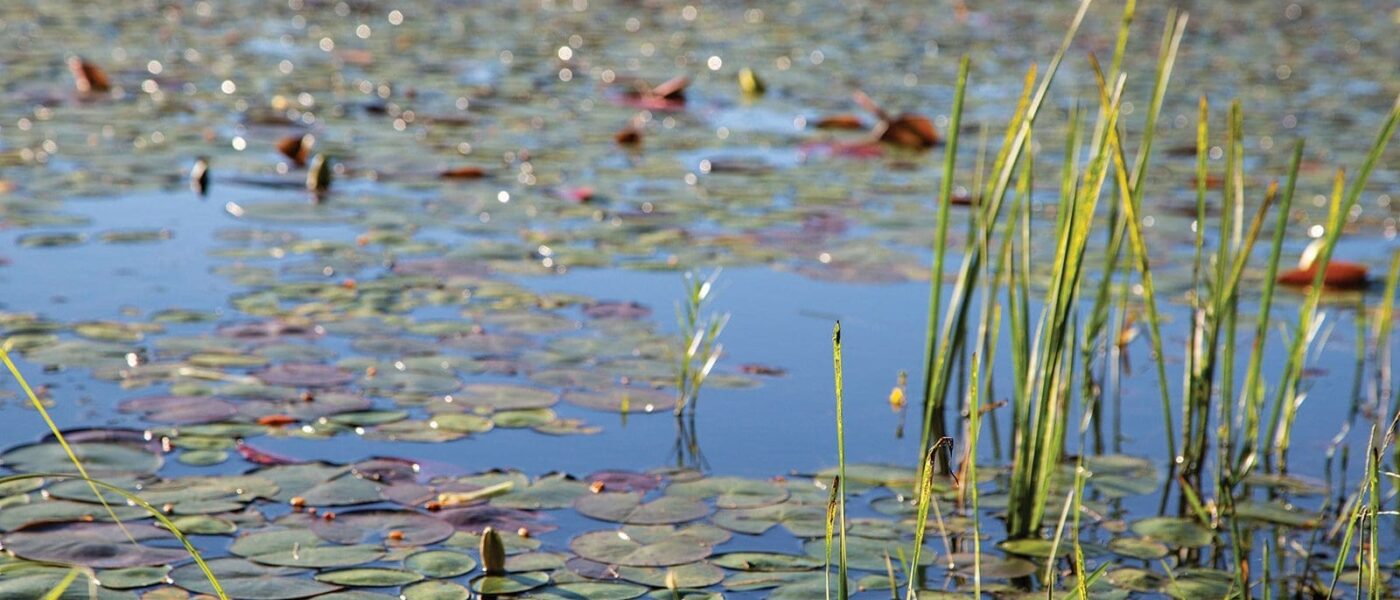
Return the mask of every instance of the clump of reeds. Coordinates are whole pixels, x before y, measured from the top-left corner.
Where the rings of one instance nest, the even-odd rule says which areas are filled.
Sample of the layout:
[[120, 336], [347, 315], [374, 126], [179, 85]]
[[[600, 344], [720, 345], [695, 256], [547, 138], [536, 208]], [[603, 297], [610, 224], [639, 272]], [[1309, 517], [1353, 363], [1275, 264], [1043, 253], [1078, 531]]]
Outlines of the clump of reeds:
[[729, 313], [713, 314], [708, 309], [720, 270], [716, 269], [707, 277], [702, 278], [694, 272], [687, 272], [683, 279], [685, 294], [677, 304], [677, 318], [681, 344], [675, 360], [675, 386], [678, 394], [675, 410], [676, 415], [681, 415], [688, 407], [693, 414], [704, 381], [712, 371], [723, 352], [723, 345], [718, 342], [718, 338], [729, 320]]

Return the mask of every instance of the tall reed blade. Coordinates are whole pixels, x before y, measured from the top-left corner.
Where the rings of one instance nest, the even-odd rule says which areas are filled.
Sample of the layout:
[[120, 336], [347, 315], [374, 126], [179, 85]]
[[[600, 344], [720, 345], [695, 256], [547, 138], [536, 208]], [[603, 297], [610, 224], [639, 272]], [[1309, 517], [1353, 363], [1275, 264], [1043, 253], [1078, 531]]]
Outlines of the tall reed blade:
[[834, 485], [839, 515], [839, 543], [838, 596], [839, 600], [847, 600], [849, 595], [846, 529], [846, 460], [845, 456], [843, 370], [842, 363], [841, 329], [839, 321], [834, 326], [832, 337], [833, 351], [833, 366], [836, 406], [836, 422], [838, 461], [838, 475]]

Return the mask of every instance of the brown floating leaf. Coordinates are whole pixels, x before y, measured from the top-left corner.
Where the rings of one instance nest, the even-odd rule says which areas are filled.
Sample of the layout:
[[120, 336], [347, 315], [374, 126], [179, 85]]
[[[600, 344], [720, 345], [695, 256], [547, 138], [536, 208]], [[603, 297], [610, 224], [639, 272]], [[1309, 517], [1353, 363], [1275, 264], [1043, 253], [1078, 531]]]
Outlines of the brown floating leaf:
[[863, 92], [857, 90], [854, 94], [854, 100], [864, 108], [877, 116], [880, 120], [873, 132], [876, 138], [882, 142], [904, 147], [919, 149], [926, 149], [938, 144], [940, 140], [936, 130], [929, 118], [913, 113], [903, 113], [892, 117]]
[[[1351, 290], [1364, 288], [1368, 284], [1367, 267], [1361, 264], [1341, 261], [1332, 261], [1327, 265], [1323, 276], [1324, 286], [1328, 288]], [[1306, 268], [1293, 269], [1278, 276], [1278, 282], [1289, 286], [1304, 286], [1311, 285], [1316, 275], [1316, 269], [1313, 265]]]
[[[1213, 190], [1220, 189], [1223, 185], [1224, 181], [1224, 177], [1221, 175], [1213, 173], [1207, 173], [1205, 180], [1205, 188]], [[1200, 185], [1201, 182], [1199, 176], [1193, 175], [1191, 179], [1191, 187], [1194, 188]]]
[[566, 188], [560, 192], [562, 198], [578, 203], [583, 204], [593, 201], [596, 197], [596, 192], [592, 187], [584, 186], [576, 187]]
[[689, 78], [685, 76], [677, 76], [652, 88], [647, 94], [651, 97], [664, 99], [675, 102], [684, 102], [685, 98], [685, 90], [688, 86], [690, 82]]
[[67, 65], [74, 78], [75, 87], [81, 93], [106, 92], [110, 90], [110, 82], [105, 72], [99, 67], [78, 56], [73, 56], [67, 59]]
[[478, 179], [486, 176], [486, 171], [482, 168], [470, 166], [465, 166], [448, 169], [440, 172], [439, 177], [445, 179]]
[[939, 143], [939, 136], [931, 121], [927, 118], [920, 115], [909, 113], [902, 113], [893, 120], [883, 122], [876, 129], [880, 141], [904, 147], [922, 149], [933, 147]]
[[951, 205], [960, 206], [975, 206], [980, 204], [980, 197], [972, 195], [964, 190], [953, 191], [949, 201]]
[[749, 374], [773, 377], [780, 377], [786, 375], [786, 369], [778, 367], [755, 363], [748, 363], [740, 366], [740, 371], [744, 373]]
[[640, 144], [642, 136], [640, 130], [634, 125], [630, 124], [615, 134], [614, 138], [616, 142], [621, 145], [636, 145]]
[[856, 130], [864, 129], [865, 125], [857, 115], [851, 114], [838, 114], [822, 117], [813, 123], [813, 127], [821, 129]]
[[300, 136], [288, 136], [279, 141], [276, 145], [279, 152], [288, 158], [298, 167], [304, 167], [310, 158], [316, 142], [314, 135], [308, 133]]
[[684, 76], [678, 76], [656, 86], [649, 86], [641, 81], [636, 81], [634, 89], [624, 92], [621, 99], [623, 104], [647, 110], [679, 110], [685, 106], [686, 99], [685, 90], [690, 82], [689, 78]]

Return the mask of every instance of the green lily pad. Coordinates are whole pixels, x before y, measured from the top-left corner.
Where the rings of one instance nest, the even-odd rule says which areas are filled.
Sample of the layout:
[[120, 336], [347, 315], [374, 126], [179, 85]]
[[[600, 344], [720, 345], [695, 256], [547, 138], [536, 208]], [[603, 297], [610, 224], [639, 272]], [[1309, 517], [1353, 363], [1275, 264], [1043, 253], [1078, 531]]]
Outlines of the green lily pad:
[[[67, 522], [86, 520], [94, 520], [104, 522], [111, 520], [111, 514], [99, 504], [61, 500], [48, 500], [11, 506], [0, 511], [0, 531], [10, 531], [33, 523]], [[123, 523], [152, 517], [144, 508], [122, 504], [112, 504], [111, 509]]]
[[710, 557], [710, 562], [718, 566], [733, 570], [767, 572], [774, 571], [797, 571], [818, 568], [824, 565], [824, 561], [810, 556], [767, 552], [733, 552]]
[[997, 544], [998, 548], [1010, 554], [1043, 559], [1049, 557], [1053, 554], [1058, 557], [1064, 557], [1070, 555], [1073, 550], [1072, 544], [1062, 541], [1057, 544], [1054, 540], [1039, 539], [1030, 539], [1007, 540]]
[[20, 531], [7, 534], [0, 541], [6, 550], [24, 559], [99, 568], [119, 568], [161, 565], [179, 561], [187, 556], [183, 549], [159, 548], [134, 543], [130, 540], [172, 539], [170, 532], [145, 523], [130, 523], [124, 524], [75, 522], [30, 526]]
[[424, 576], [415, 572], [397, 569], [361, 567], [348, 569], [325, 571], [316, 574], [314, 579], [321, 582], [352, 587], [389, 587], [400, 586], [417, 582], [423, 580]]
[[482, 384], [466, 384], [454, 397], [454, 402], [469, 408], [487, 409], [496, 411], [509, 410], [519, 410], [549, 408], [558, 403], [558, 395], [546, 390], [524, 386], [507, 384]]
[[[0, 598], [45, 598], [68, 574], [68, 569], [46, 569], [41, 571], [27, 572], [7, 572], [5, 577], [0, 577]], [[134, 592], [97, 588], [95, 595], [90, 593], [86, 577], [79, 575], [77, 579], [59, 596], [57, 600], [136, 600]]]
[[1228, 595], [1234, 584], [1234, 578], [1232, 574], [1222, 571], [1193, 569], [1179, 574], [1172, 580], [1166, 583], [1162, 588], [1170, 597], [1185, 599], [1208, 598], [1222, 598]]
[[[886, 555], [896, 559], [901, 551], [912, 559], [910, 544], [897, 540], [880, 540], [851, 536], [847, 536], [848, 565], [852, 568], [876, 571], [884, 571], [887, 567], [884, 559]], [[811, 557], [825, 557], [825, 539], [812, 539], [803, 544], [803, 551]], [[919, 564], [925, 566], [933, 564], [936, 553], [926, 547], [921, 553]], [[833, 539], [833, 554], [838, 543]], [[898, 560], [894, 560], [895, 569], [899, 568]]]
[[402, 600], [467, 600], [471, 595], [471, 591], [462, 585], [448, 581], [431, 580], [414, 584], [404, 588], [401, 596]]
[[470, 582], [472, 591], [484, 596], [508, 594], [516, 594], [534, 589], [549, 583], [551, 578], [547, 573], [539, 572], [525, 572], [500, 575], [486, 575], [475, 578]]
[[194, 450], [181, 452], [176, 458], [180, 463], [192, 466], [210, 466], [224, 463], [228, 460], [230, 456], [228, 452], [221, 450]]
[[671, 484], [665, 493], [675, 496], [697, 498], [713, 498], [717, 507], [724, 509], [751, 508], [776, 504], [788, 499], [788, 491], [783, 487], [767, 481], [752, 480], [736, 477], [710, 477], [702, 479]]
[[334, 520], [316, 520], [311, 524], [310, 530], [322, 538], [339, 544], [357, 544], [369, 542], [383, 543], [392, 546], [419, 546], [432, 544], [447, 539], [455, 530], [452, 525], [438, 518], [407, 510], [368, 510], [364, 511], [339, 513]]
[[535, 409], [505, 410], [492, 414], [492, 420], [495, 426], [503, 428], [529, 428], [546, 426], [557, 419], [557, 415], [552, 409], [544, 408]]
[[[83, 442], [70, 444], [74, 453], [90, 476], [102, 478], [126, 474], [155, 473], [163, 463], [160, 455], [140, 446], [105, 442]], [[64, 448], [55, 441], [14, 447], [0, 455], [0, 465], [20, 473], [76, 473], [76, 469]]]
[[735, 532], [753, 535], [763, 534], [773, 527], [780, 525], [794, 536], [807, 538], [823, 536], [825, 532], [826, 512], [824, 506], [811, 504], [787, 502], [779, 504], [748, 509], [722, 510], [717, 512], [712, 520], [716, 525]]
[[648, 593], [649, 587], [628, 583], [612, 582], [600, 582], [580, 581], [582, 582], [562, 583], [531, 591], [531, 597], [540, 600], [631, 600]]
[[1235, 504], [1235, 517], [1239, 519], [1267, 523], [1301, 529], [1309, 529], [1316, 528], [1321, 522], [1321, 516], [1315, 513], [1304, 511], [1280, 502], [1269, 502], [1245, 501]]
[[568, 508], [578, 498], [589, 492], [588, 484], [562, 475], [545, 476], [523, 488], [514, 488], [505, 494], [491, 498], [491, 504], [500, 507], [532, 510]]
[[620, 388], [606, 391], [573, 391], [566, 394], [564, 398], [568, 403], [600, 411], [630, 414], [660, 414], [673, 412], [677, 401], [676, 393], [643, 388]]
[[580, 513], [599, 520], [631, 524], [651, 525], [680, 523], [702, 518], [709, 514], [710, 510], [704, 503], [693, 499], [666, 496], [650, 502], [643, 502], [642, 494], [628, 493], [603, 492], [580, 497], [574, 504], [574, 508]]
[[[311, 572], [305, 569], [265, 566], [237, 558], [222, 558], [205, 561], [227, 595], [242, 600], [292, 600], [314, 596], [339, 590], [338, 586], [323, 583], [304, 577]], [[193, 592], [214, 595], [214, 588], [196, 563], [188, 563], [173, 570], [169, 577], [177, 585]]]
[[97, 578], [103, 588], [119, 590], [134, 589], [152, 586], [164, 582], [171, 569], [169, 565], [157, 565], [105, 570], [97, 571]]
[[633, 539], [623, 531], [595, 531], [575, 537], [570, 544], [570, 548], [581, 557], [604, 564], [649, 567], [672, 566], [698, 561], [710, 555], [712, 546], [681, 537], [675, 537], [644, 543]]
[[1108, 547], [1111, 551], [1122, 556], [1144, 560], [1155, 560], [1166, 556], [1169, 551], [1167, 546], [1155, 540], [1137, 537], [1116, 537], [1109, 542]]
[[360, 565], [378, 560], [384, 553], [382, 546], [366, 544], [346, 545], [332, 544], [308, 530], [294, 529], [282, 529], [254, 533], [240, 537], [229, 548], [230, 552], [255, 562], [270, 565], [314, 568], [345, 567]]
[[403, 563], [405, 568], [422, 574], [427, 577], [438, 579], [454, 578], [470, 572], [478, 566], [478, 561], [469, 554], [448, 550], [429, 550], [416, 553], [405, 558]]
[[1170, 546], [1191, 548], [1208, 546], [1213, 542], [1214, 536], [1212, 532], [1193, 519], [1169, 517], [1154, 517], [1139, 521], [1133, 524], [1131, 528], [1137, 534], [1160, 541]]
[[495, 425], [491, 418], [468, 413], [433, 414], [429, 422], [431, 427], [434, 423], [437, 428], [459, 433], [484, 433], [493, 429]]
[[668, 581], [674, 580], [676, 586], [686, 588], [702, 588], [717, 584], [724, 580], [724, 570], [705, 562], [693, 562], [688, 564], [666, 567], [646, 567], [624, 566], [618, 567], [617, 571], [620, 578], [652, 587], [669, 587]]
[[1142, 569], [1125, 567], [1111, 570], [1107, 573], [1106, 578], [1112, 585], [1127, 590], [1139, 592], [1152, 592], [1160, 590], [1162, 585], [1166, 578], [1154, 572]]

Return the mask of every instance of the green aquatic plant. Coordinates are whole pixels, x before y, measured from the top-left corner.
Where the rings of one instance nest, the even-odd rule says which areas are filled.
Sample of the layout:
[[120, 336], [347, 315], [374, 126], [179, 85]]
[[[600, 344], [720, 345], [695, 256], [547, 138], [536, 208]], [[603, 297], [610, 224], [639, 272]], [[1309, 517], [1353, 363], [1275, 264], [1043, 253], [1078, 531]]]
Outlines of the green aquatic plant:
[[680, 335], [680, 350], [675, 356], [674, 381], [677, 392], [675, 414], [679, 416], [689, 408], [691, 412], [695, 411], [702, 386], [723, 353], [723, 345], [717, 341], [729, 319], [729, 313], [715, 314], [708, 311], [708, 305], [713, 297], [715, 283], [721, 271], [717, 269], [702, 279], [696, 272], [686, 272], [683, 282], [685, 294], [677, 306], [677, 316]]

